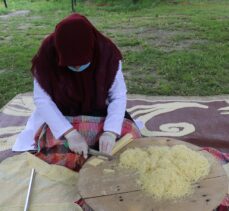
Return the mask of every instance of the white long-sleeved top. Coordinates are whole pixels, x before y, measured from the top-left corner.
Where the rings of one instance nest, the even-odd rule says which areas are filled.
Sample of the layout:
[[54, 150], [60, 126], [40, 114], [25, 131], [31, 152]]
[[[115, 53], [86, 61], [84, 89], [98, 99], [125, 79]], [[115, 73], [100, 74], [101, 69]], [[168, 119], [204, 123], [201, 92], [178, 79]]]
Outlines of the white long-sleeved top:
[[[33, 91], [34, 98], [34, 102], [36, 106], [35, 110], [30, 117], [27, 123], [25, 128], [18, 136], [14, 145], [12, 149], [14, 151], [19, 151], [34, 150], [34, 138], [35, 134], [44, 122], [48, 125], [56, 139], [60, 138], [64, 133], [72, 127], [70, 123], [66, 118], [61, 112], [51, 98], [40, 86], [38, 82], [34, 79], [34, 93]], [[120, 60], [117, 73], [114, 82], [109, 90], [107, 102], [108, 102], [108, 106], [107, 115], [105, 119], [104, 128], [103, 126], [104, 131], [111, 131], [116, 133], [120, 135], [126, 107], [126, 96], [127, 90], [122, 71], [122, 64]]]

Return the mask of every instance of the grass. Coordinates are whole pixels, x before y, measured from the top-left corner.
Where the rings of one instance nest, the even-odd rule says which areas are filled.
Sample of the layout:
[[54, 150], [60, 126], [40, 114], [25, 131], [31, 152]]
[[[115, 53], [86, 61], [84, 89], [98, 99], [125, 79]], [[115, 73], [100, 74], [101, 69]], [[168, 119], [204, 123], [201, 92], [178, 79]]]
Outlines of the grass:
[[[123, 53], [123, 69], [129, 93], [151, 95], [212, 95], [229, 94], [229, 2], [225, 0], [209, 1], [205, 0], [201, 1], [194, 0], [186, 1], [169, 1], [163, 3], [148, 1], [144, 3], [132, 4], [130, 0], [122, 1], [91, 1], [78, 1], [77, 11], [87, 16], [92, 23], [101, 31], [112, 39], [118, 46]], [[30, 10], [28, 15], [16, 16], [5, 19], [0, 17], [0, 108], [13, 97], [19, 93], [32, 91], [32, 78], [30, 73], [31, 59], [36, 52], [41, 42], [46, 35], [52, 32], [56, 24], [71, 12], [70, 1], [60, 0], [13, 0], [8, 2], [9, 9], [4, 8], [3, 3], [0, 7], [0, 16], [22, 10]]]

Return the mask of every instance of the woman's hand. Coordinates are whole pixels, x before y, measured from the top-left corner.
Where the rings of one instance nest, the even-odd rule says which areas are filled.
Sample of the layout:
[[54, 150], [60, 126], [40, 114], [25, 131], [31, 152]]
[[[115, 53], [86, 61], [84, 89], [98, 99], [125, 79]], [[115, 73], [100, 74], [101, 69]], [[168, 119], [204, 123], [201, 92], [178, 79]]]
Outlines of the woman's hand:
[[88, 155], [88, 146], [86, 141], [84, 137], [78, 132], [74, 129], [72, 130], [66, 134], [64, 135], [68, 142], [68, 143], [70, 150], [76, 153], [81, 154], [83, 153], [84, 158], [86, 159]]
[[113, 147], [114, 147], [117, 136], [115, 133], [109, 132], [102, 132], [104, 133], [100, 136], [99, 141], [99, 148], [100, 152], [102, 152], [106, 153], [111, 154]]

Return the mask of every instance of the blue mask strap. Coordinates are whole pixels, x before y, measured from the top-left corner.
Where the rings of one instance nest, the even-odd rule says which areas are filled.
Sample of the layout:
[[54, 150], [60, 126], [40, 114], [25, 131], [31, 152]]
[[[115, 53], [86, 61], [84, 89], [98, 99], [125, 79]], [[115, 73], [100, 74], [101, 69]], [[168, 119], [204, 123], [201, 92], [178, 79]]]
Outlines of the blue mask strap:
[[89, 67], [90, 63], [90, 62], [84, 65], [82, 65], [78, 68], [76, 68], [72, 66], [68, 66], [69, 69], [75, 72], [81, 72], [85, 70], [85, 69]]

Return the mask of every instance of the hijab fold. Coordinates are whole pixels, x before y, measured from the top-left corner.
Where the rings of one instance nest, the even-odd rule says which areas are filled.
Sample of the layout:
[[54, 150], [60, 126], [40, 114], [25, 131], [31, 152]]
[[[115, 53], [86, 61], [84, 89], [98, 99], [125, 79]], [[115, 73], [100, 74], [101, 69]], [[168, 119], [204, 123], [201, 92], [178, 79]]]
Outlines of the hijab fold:
[[[79, 14], [72, 14], [64, 19], [56, 26], [55, 31], [46, 38], [42, 43], [37, 53], [32, 60], [32, 66], [31, 70], [34, 76], [40, 85], [52, 99], [60, 110], [65, 115], [74, 115], [93, 114], [93, 112], [100, 110], [106, 110], [106, 100], [108, 96], [108, 92], [115, 78], [118, 69], [119, 61], [123, 58], [119, 50], [111, 40], [103, 35], [83, 16]], [[77, 66], [85, 64], [89, 62], [91, 63], [87, 69], [81, 72], [74, 72], [69, 70], [67, 66]]]

